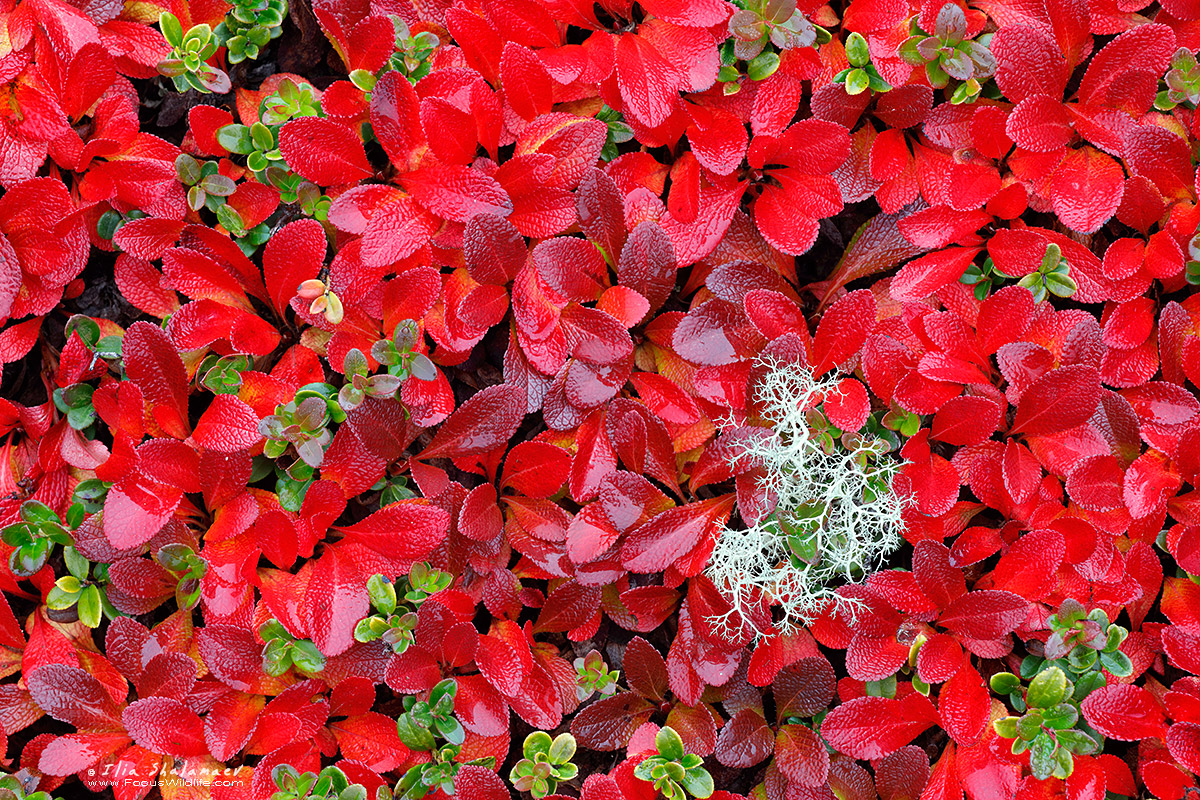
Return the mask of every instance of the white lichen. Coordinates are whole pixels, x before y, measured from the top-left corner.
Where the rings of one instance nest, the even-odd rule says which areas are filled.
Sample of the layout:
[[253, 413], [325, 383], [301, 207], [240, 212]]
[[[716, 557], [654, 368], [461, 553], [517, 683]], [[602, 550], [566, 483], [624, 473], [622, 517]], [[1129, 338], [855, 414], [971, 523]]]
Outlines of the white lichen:
[[[807, 411], [838, 392], [837, 378], [818, 381], [804, 364], [759, 361], [766, 373], [755, 394], [773, 428], [770, 436], [748, 437], [734, 457], [740, 466], [745, 459], [764, 470], [761, 489], [778, 499], [773, 511], [744, 529], [726, 528], [719, 537], [706, 572], [731, 603], [731, 611], [711, 621], [719, 629], [734, 632], [757, 616], [750, 611], [764, 602], [783, 611], [775, 629], [786, 631], [811, 622], [832, 602], [837, 612], [854, 615], [855, 600], [837, 593], [838, 587], [861, 581], [903, 543], [904, 527], [902, 512], [909, 498], [894, 491], [892, 478], [902, 463], [885, 440], [865, 434], [849, 434], [830, 447], [831, 440], [814, 431]], [[757, 630], [761, 636], [773, 631]]]

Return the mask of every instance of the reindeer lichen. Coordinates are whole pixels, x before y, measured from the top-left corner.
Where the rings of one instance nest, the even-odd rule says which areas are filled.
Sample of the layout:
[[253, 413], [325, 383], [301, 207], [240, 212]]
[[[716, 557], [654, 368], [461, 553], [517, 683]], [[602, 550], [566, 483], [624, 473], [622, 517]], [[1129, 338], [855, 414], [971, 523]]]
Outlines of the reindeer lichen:
[[734, 456], [737, 464], [746, 461], [763, 468], [762, 489], [777, 499], [773, 511], [742, 529], [727, 527], [720, 536], [706, 572], [731, 602], [731, 610], [713, 623], [734, 631], [752, 618], [750, 608], [764, 602], [783, 611], [775, 627], [785, 631], [810, 622], [832, 602], [836, 611], [853, 615], [855, 600], [837, 593], [837, 587], [861, 581], [902, 544], [904, 528], [902, 512], [909, 499], [893, 490], [892, 478], [903, 462], [891, 452], [895, 444], [869, 433], [850, 432], [835, 440], [821, 428], [832, 427], [818, 409], [824, 400], [839, 393], [837, 379], [817, 380], [804, 364], [763, 361], [767, 373], [757, 388], [757, 398], [774, 428], [769, 436], [749, 437]]

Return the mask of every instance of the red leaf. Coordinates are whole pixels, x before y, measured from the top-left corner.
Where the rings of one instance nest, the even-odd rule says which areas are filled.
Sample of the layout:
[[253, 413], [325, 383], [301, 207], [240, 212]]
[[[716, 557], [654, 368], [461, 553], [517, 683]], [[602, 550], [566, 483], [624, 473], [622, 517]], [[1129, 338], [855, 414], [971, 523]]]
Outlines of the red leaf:
[[812, 717], [825, 710], [834, 696], [836, 677], [832, 667], [824, 657], [807, 657], [781, 670], [772, 685], [772, 691], [780, 716]]
[[669, 509], [629, 533], [621, 549], [621, 564], [632, 572], [649, 573], [660, 571], [687, 554], [708, 537], [716, 535], [718, 527], [724, 523], [733, 508], [734, 495], [726, 495], [719, 497]]
[[519, 443], [508, 452], [505, 461], [501, 488], [512, 488], [524, 496], [537, 499], [552, 497], [565, 482], [572, 456], [560, 447], [544, 442], [528, 441]]
[[1200, 413], [1200, 400], [1180, 385], [1159, 381], [1151, 381], [1142, 385], [1122, 390], [1120, 394], [1128, 401], [1143, 423], [1166, 426], [1177, 425], [1189, 422]]
[[564, 632], [573, 630], [591, 619], [600, 608], [601, 593], [599, 587], [582, 585], [575, 581], [567, 581], [550, 593], [534, 625], [534, 632]]
[[859, 351], [876, 323], [876, 300], [870, 290], [863, 289], [851, 292], [836, 302], [824, 313], [813, 341], [814, 375], [820, 376], [833, 367], [841, 364]]
[[147, 322], [136, 322], [126, 331], [123, 348], [124, 363], [127, 375], [138, 387], [149, 406], [150, 415], [166, 434], [179, 439], [185, 439], [189, 433], [187, 403], [188, 380], [182, 361], [164, 331], [157, 326]]
[[494, 772], [484, 767], [469, 764], [465, 764], [459, 768], [454, 780], [455, 797], [459, 800], [511, 800], [511, 795], [504, 781]]
[[677, 264], [671, 240], [655, 222], [646, 221], [638, 224], [630, 234], [620, 252], [617, 273], [619, 283], [638, 291], [650, 303], [650, 313], [656, 312], [666, 300], [674, 286]]
[[644, 639], [640, 637], [634, 637], [627, 646], [623, 664], [628, 684], [631, 688], [643, 697], [654, 702], [661, 702], [666, 698], [668, 689], [668, 674], [666, 662], [658, 651]]
[[1080, 707], [1084, 717], [1092, 727], [1105, 736], [1122, 741], [1134, 741], [1150, 738], [1162, 738], [1166, 732], [1163, 711], [1157, 700], [1146, 690], [1139, 686], [1124, 684], [1114, 684], [1095, 690], [1085, 698]]
[[911, 745], [899, 749], [883, 759], [876, 766], [876, 786], [881, 800], [915, 800], [920, 797], [929, 777], [929, 764], [928, 757], [922, 749]]
[[138, 745], [155, 753], [183, 758], [209, 755], [205, 741], [203, 722], [197, 713], [186, 706], [180, 700], [167, 697], [151, 697], [134, 702], [123, 711], [122, 722]]
[[781, 186], [768, 186], [755, 204], [755, 221], [761, 235], [776, 248], [789, 255], [801, 255], [807, 252], [815, 242], [819, 227], [817, 220], [837, 214], [843, 207], [841, 191], [836, 181], [828, 175], [810, 175], [798, 172], [794, 167], [778, 172], [776, 177]]
[[525, 241], [511, 223], [502, 217], [491, 214], [482, 213], [471, 217], [466, 225], [463, 236], [463, 251], [465, 263], [472, 278], [483, 284], [506, 284], [512, 281], [528, 256], [528, 251]]
[[532, 50], [510, 41], [505, 44], [501, 60], [501, 75], [505, 97], [514, 112], [526, 121], [550, 112], [553, 104], [553, 84], [547, 71]]
[[6, 326], [0, 333], [0, 365], [14, 362], [24, 358], [36, 344], [44, 317], [36, 317], [23, 322]]
[[1006, 132], [1018, 146], [1034, 152], [1047, 153], [1059, 151], [1073, 139], [1074, 133], [1060, 96], [1055, 98], [1041, 93], [1029, 95], [1022, 100], [1008, 117], [1006, 124]]
[[375, 86], [371, 94], [370, 118], [373, 131], [394, 165], [401, 173], [413, 170], [426, 143], [420, 116], [419, 101], [413, 85], [402, 74], [389, 72]]
[[992, 216], [981, 210], [963, 212], [943, 206], [924, 209], [899, 219], [897, 227], [906, 240], [919, 247], [933, 249], [943, 248], [953, 244], [971, 244], [964, 239], [976, 239], [971, 234], [992, 221]]
[[1041, 465], [1028, 449], [1014, 440], [1009, 440], [1005, 445], [1003, 460], [1003, 478], [1005, 486], [1013, 500], [1019, 505], [1032, 498], [1040, 483], [1042, 472]]
[[458, 692], [455, 705], [455, 714], [467, 730], [486, 737], [499, 736], [509, 731], [509, 708], [495, 688], [481, 675], [457, 676]]
[[1143, 180], [1148, 179], [1163, 197], [1169, 200], [1190, 197], [1193, 173], [1188, 142], [1172, 131], [1154, 125], [1134, 127], [1126, 138], [1125, 160], [1134, 176], [1139, 176]]
[[1109, 156], [1091, 147], [1086, 147], [1076, 150], [1069, 150], [1050, 176], [1050, 189], [1054, 211], [1066, 226], [1081, 233], [1094, 233], [1116, 213], [1124, 193], [1124, 173], [1120, 166]]
[[975, 743], [987, 728], [990, 714], [990, 694], [982, 678], [974, 668], [968, 664], [957, 671], [943, 686], [939, 693], [938, 700], [939, 713], [942, 726], [961, 747]]
[[1166, 735], [1166, 744], [1171, 755], [1182, 765], [1191, 772], [1200, 772], [1200, 724], [1193, 722], [1183, 722], [1171, 726]]
[[945, 608], [966, 593], [966, 583], [961, 570], [952, 565], [949, 550], [939, 542], [926, 540], [917, 543], [914, 548], [912, 566], [912, 573], [918, 586], [938, 609]]
[[692, 151], [702, 166], [718, 175], [728, 175], [741, 165], [747, 151], [748, 137], [744, 123], [735, 115], [726, 111], [710, 111], [701, 105], [693, 105], [688, 110], [693, 122], [686, 130]]
[[893, 279], [888, 290], [894, 299], [913, 301], [922, 299], [955, 282], [959, 279], [980, 251], [978, 247], [966, 248], [956, 247], [930, 253], [906, 264]]
[[113, 237], [113, 243], [117, 245], [124, 251], [137, 258], [151, 260], [160, 259], [165, 251], [176, 244], [184, 227], [184, 221], [167, 220], [150, 217], [145, 217], [124, 222]]
[[1072, 500], [1081, 507], [1090, 511], [1110, 511], [1123, 508], [1124, 502], [1123, 495], [1124, 471], [1117, 459], [1111, 456], [1093, 456], [1080, 460], [1067, 477], [1067, 492]]
[[860, 381], [854, 378], [846, 378], [839, 382], [837, 391], [828, 394], [822, 405], [830, 421], [837, 427], [844, 431], [857, 431], [863, 427], [870, 412], [870, 401], [866, 389]]
[[997, 639], [1013, 631], [1025, 618], [1029, 604], [1025, 599], [1006, 591], [984, 590], [971, 592], [957, 599], [948, 606], [939, 619], [939, 624], [970, 639], [981, 640]]
[[422, 206], [444, 219], [465, 223], [476, 214], [491, 214], [503, 217], [512, 212], [513, 204], [503, 187], [493, 178], [480, 171], [462, 165], [429, 166], [402, 176], [403, 185]]
[[567, 530], [566, 539], [568, 558], [577, 565], [588, 563], [600, 557], [620, 538], [620, 532], [616, 529], [600, 504], [596, 503], [584, 507], [572, 519]]
[[366, 577], [351, 557], [338, 548], [329, 547], [321, 558], [316, 561], [305, 597], [306, 610], [311, 616], [310, 629], [312, 641], [325, 656], [333, 656], [344, 652], [355, 643], [353, 634], [356, 623], [366, 615], [370, 607], [366, 589]]
[[331, 723], [329, 727], [336, 737], [343, 758], [362, 763], [374, 772], [386, 772], [394, 769], [409, 757], [409, 751], [399, 738], [395, 720], [380, 713], [368, 712]]
[[935, 415], [931, 427], [931, 437], [950, 444], [962, 446], [979, 444], [988, 439], [998, 426], [1002, 412], [998, 404], [993, 400], [980, 396], [964, 395], [952, 399], [943, 405]]
[[125, 749], [130, 743], [130, 737], [122, 731], [111, 733], [92, 733], [70, 734], [55, 738], [46, 745], [37, 762], [37, 767], [40, 771], [52, 776], [65, 776], [80, 772], [101, 760]]
[[1079, 89], [1079, 97], [1083, 103], [1105, 105], [1140, 117], [1148, 110], [1158, 86], [1157, 78], [1166, 70], [1171, 56], [1176, 48], [1174, 32], [1165, 24], [1149, 24], [1127, 31], [1112, 41], [1091, 59]]
[[182, 489], [161, 484], [143, 477], [137, 480], [125, 480], [118, 483], [110, 490], [104, 503], [103, 528], [105, 537], [115, 548], [126, 549], [139, 546], [149, 541], [164, 525], [180, 504], [183, 494]]
[[258, 429], [258, 417], [251, 408], [235, 396], [226, 394], [215, 395], [209, 407], [200, 418], [193, 433], [193, 440], [203, 448], [224, 453], [231, 453], [247, 449], [258, 443], [263, 438]]
[[922, 695], [909, 695], [902, 700], [879, 697], [857, 697], [829, 711], [821, 727], [821, 734], [829, 744], [839, 751], [853, 758], [874, 759], [881, 758], [909, 743], [918, 735], [937, 721], [932, 705]]
[[1095, 368], [1082, 365], [1072, 365], [1058, 368], [1042, 375], [1023, 393], [1017, 407], [1012, 433], [1022, 432], [1028, 435], [1043, 435], [1065, 431], [1087, 422], [1095, 412], [1100, 400], [1100, 376]]
[[1017, 104], [1027, 97], [1039, 93], [1062, 99], [1069, 75], [1068, 66], [1057, 44], [1051, 37], [1049, 28], [1030, 25], [1006, 25], [999, 30], [990, 45], [997, 62], [996, 81], [1006, 98]]
[[[337, 528], [346, 538], [362, 544], [380, 554], [401, 563], [414, 561], [428, 556], [448, 535], [450, 524], [449, 514], [442, 509], [423, 500], [406, 500], [387, 505], [354, 525]], [[405, 531], [404, 537], [396, 537], [396, 531]]]
[[326, 238], [320, 223], [315, 220], [307, 219], [292, 222], [282, 227], [271, 236], [263, 250], [263, 270], [265, 282], [273, 305], [280, 314], [284, 314], [302, 281], [316, 277], [325, 261], [326, 249]]
[[380, 267], [392, 264], [411, 255], [421, 248], [439, 228], [439, 220], [407, 197], [400, 197], [383, 204], [374, 211], [363, 235], [362, 242], [362, 260], [367, 267]]
[[253, 734], [257, 724], [258, 717], [265, 704], [265, 698], [232, 691], [217, 701], [205, 718], [205, 740], [210, 752], [218, 761], [228, 761], [243, 749]]
[[920, 800], [963, 800], [963, 791], [957, 773], [954, 742], [949, 742], [943, 750], [941, 756], [933, 768], [920, 796]]
[[994, 353], [1002, 346], [1014, 341], [1025, 333], [1032, 321], [1035, 307], [1032, 295], [1026, 288], [1018, 286], [1007, 286], [989, 296], [981, 305], [978, 319], [975, 327], [979, 348], [985, 356]]
[[594, 244], [587, 240], [574, 237], [558, 237], [541, 242], [532, 252], [530, 258], [540, 277], [546, 285], [565, 298], [581, 303], [598, 300], [606, 282], [608, 269], [603, 257]]
[[828, 753], [819, 735], [811, 729], [802, 725], [787, 724], [780, 727], [777, 732], [775, 742], [775, 763], [789, 782], [811, 787], [822, 785], [828, 779], [830, 762]]
[[464, 403], [443, 423], [430, 443], [417, 457], [423, 459], [442, 457], [457, 457], [482, 454], [506, 444], [516, 432], [524, 417], [526, 408], [525, 392], [519, 387], [511, 384], [501, 384], [489, 387], [475, 394]]
[[656, 127], [665, 121], [676, 105], [678, 74], [675, 67], [660, 54], [645, 37], [635, 34], [624, 34], [616, 46], [616, 71], [619, 90], [627, 108], [635, 119], [649, 127]]
[[350, 128], [326, 118], [314, 117], [302, 117], [288, 121], [279, 132], [279, 147], [289, 167], [297, 173], [322, 186], [334, 186], [356, 183], [373, 175], [374, 171], [367, 161], [361, 140]]
[[993, 572], [994, 587], [1011, 592], [1031, 601], [1041, 601], [1054, 589], [1058, 570], [1065, 554], [1065, 544], [1062, 534], [1053, 530], [1040, 530], [1027, 533], [1017, 540], [1001, 558]]

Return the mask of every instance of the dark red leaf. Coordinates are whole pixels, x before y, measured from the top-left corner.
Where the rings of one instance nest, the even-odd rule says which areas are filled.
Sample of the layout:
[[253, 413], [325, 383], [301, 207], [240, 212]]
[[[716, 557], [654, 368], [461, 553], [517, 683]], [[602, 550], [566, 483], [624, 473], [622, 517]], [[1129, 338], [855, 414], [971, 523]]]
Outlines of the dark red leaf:
[[742, 709], [726, 722], [719, 733], [715, 750], [715, 758], [725, 766], [743, 769], [749, 768], [763, 761], [773, 753], [775, 744], [775, 737], [760, 712], [753, 709]]
[[459, 407], [441, 426], [428, 446], [419, 454], [418, 458], [456, 457], [483, 454], [507, 443], [515, 433], [525, 415], [526, 399], [524, 391], [514, 384], [501, 384], [489, 387], [475, 394]]

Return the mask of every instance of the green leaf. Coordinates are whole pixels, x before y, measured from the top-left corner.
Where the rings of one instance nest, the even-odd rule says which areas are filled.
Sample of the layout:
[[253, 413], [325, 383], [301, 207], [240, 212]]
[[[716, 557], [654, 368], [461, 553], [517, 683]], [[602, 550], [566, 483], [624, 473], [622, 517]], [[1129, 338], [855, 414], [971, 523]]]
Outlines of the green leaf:
[[79, 592], [67, 592], [55, 584], [47, 594], [45, 603], [48, 609], [59, 611], [68, 609], [75, 605], [79, 599]]
[[679, 784], [694, 797], [703, 800], [713, 794], [715, 787], [711, 776], [703, 767], [687, 770]]
[[245, 231], [243, 220], [239, 212], [231, 206], [227, 205], [219, 205], [216, 210], [217, 221], [230, 233], [236, 237], [244, 235]]
[[244, 125], [232, 124], [220, 128], [217, 132], [217, 140], [220, 145], [231, 152], [244, 155], [254, 152], [255, 148], [250, 132], [250, 128]]
[[780, 64], [780, 58], [778, 54], [774, 52], [763, 52], [753, 59], [747, 66], [747, 75], [753, 80], [757, 81], [766, 79], [776, 72]]
[[870, 88], [870, 77], [866, 71], [860, 68], [850, 70], [846, 77], [845, 90], [849, 95], [854, 96], [862, 93]]
[[1062, 730], [1070, 728], [1078, 721], [1079, 713], [1077, 707], [1070, 703], [1061, 703], [1042, 712], [1043, 723], [1044, 727]]
[[159, 20], [160, 28], [164, 37], [173, 48], [178, 48], [182, 47], [184, 35], [180, 21], [176, 16], [168, 12], [164, 12], [160, 14]]
[[292, 661], [295, 666], [302, 671], [311, 674], [321, 673], [325, 668], [326, 660], [323, 654], [319, 651], [314, 643], [308, 640], [298, 640], [292, 644]]
[[564, 765], [570, 762], [576, 752], [577, 746], [575, 738], [569, 732], [565, 732], [556, 736], [549, 750], [548, 756], [550, 761], [555, 764]]
[[28, 500], [21, 505], [19, 515], [22, 520], [32, 525], [59, 524], [61, 521], [56, 513], [46, 505], [37, 500]]
[[993, 723], [993, 728], [1000, 737], [1008, 739], [1016, 739], [1019, 733], [1018, 728], [1019, 718], [1010, 716], [998, 720]]
[[439, 706], [446, 703], [446, 698], [449, 698], [449, 708], [453, 709], [453, 700], [457, 693], [457, 685], [453, 678], [448, 678], [439, 682], [431, 689], [429, 701], [430, 706]]
[[656, 748], [663, 757], [671, 761], [680, 761], [686, 754], [681, 737], [673, 728], [667, 726], [660, 729], [656, 736], [655, 741]]
[[420, 725], [415, 721], [409, 712], [400, 716], [397, 720], [397, 733], [402, 742], [412, 750], [427, 751], [432, 750], [436, 743], [432, 733], [426, 728]]
[[845, 46], [846, 55], [849, 62], [852, 66], [861, 68], [870, 62], [870, 54], [868, 44], [866, 40], [861, 34], [854, 32], [847, 38]]
[[1131, 659], [1123, 652], [1118, 651], [1111, 653], [1100, 653], [1100, 662], [1102, 666], [1115, 676], [1121, 678], [1127, 677], [1133, 673], [1133, 665]]
[[97, 223], [97, 235], [104, 240], [111, 241], [119, 228], [124, 221], [119, 213], [113, 210], [109, 210], [102, 214]]
[[1032, 708], [1046, 709], [1062, 703], [1067, 698], [1067, 676], [1060, 667], [1050, 667], [1034, 677], [1030, 684], [1026, 698], [1028, 705]]
[[90, 561], [82, 555], [72, 546], [68, 546], [63, 549], [64, 561], [70, 574], [79, 581], [87, 580], [90, 567]]
[[101, 598], [99, 587], [95, 585], [90, 585], [83, 590], [77, 605], [77, 611], [80, 621], [89, 628], [95, 628], [99, 626], [102, 617]]
[[992, 676], [990, 680], [990, 686], [993, 692], [1004, 695], [1011, 693], [1019, 688], [1021, 684], [1020, 679], [1014, 674], [1007, 672], [1001, 672]]
[[1057, 749], [1057, 743], [1047, 734], [1043, 734], [1036, 737], [1032, 742], [1030, 748], [1030, 768], [1033, 776], [1039, 780], [1046, 780], [1054, 770], [1057, 762], [1054, 757]]
[[275, 135], [270, 128], [259, 122], [255, 122], [250, 128], [250, 136], [255, 148], [260, 151], [266, 152], [276, 148], [276, 139]]
[[535, 731], [526, 737], [523, 743], [523, 753], [526, 759], [535, 760], [537, 755], [542, 755], [548, 759], [553, 742], [549, 734], [544, 731]]

